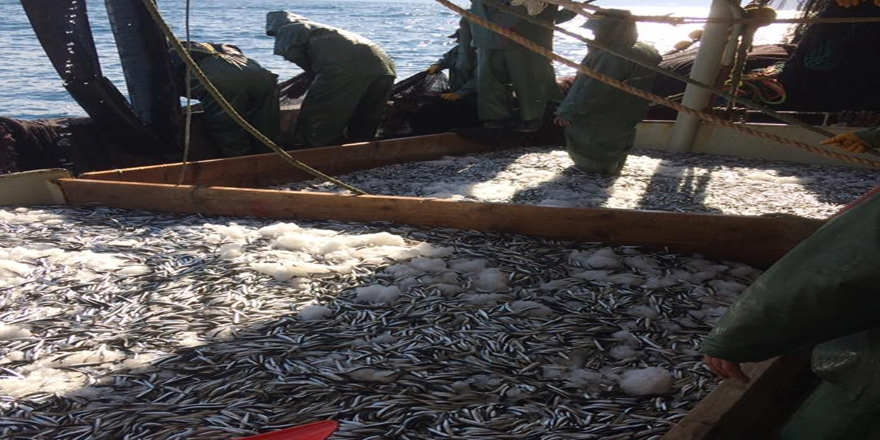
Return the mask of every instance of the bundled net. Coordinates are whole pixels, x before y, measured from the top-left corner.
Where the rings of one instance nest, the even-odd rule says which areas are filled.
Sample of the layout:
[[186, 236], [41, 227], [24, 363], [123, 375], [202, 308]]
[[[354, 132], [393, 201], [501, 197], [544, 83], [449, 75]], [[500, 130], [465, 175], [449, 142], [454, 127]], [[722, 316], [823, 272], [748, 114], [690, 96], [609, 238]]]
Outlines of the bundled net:
[[441, 93], [448, 91], [449, 87], [448, 81], [445, 75], [441, 73], [431, 74], [424, 71], [396, 83], [392, 86], [391, 101], [407, 101], [411, 102], [420, 101], [426, 98], [431, 98], [436, 97]]
[[304, 72], [289, 79], [279, 84], [281, 105], [284, 105], [296, 101], [302, 97], [307, 91], [312, 82], [312, 78], [308, 74]]

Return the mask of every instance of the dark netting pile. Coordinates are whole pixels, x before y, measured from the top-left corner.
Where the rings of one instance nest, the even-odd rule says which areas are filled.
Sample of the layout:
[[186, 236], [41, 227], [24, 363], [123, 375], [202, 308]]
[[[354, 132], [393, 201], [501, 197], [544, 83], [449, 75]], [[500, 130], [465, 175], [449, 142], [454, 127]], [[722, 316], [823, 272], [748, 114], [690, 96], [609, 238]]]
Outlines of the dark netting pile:
[[280, 92], [281, 105], [292, 104], [305, 94], [312, 82], [312, 78], [304, 72], [289, 79], [279, 84]]
[[424, 71], [403, 80], [399, 81], [393, 85], [390, 99], [394, 101], [420, 101], [426, 98], [435, 97], [449, 89], [449, 84], [445, 75], [441, 73], [431, 74]]

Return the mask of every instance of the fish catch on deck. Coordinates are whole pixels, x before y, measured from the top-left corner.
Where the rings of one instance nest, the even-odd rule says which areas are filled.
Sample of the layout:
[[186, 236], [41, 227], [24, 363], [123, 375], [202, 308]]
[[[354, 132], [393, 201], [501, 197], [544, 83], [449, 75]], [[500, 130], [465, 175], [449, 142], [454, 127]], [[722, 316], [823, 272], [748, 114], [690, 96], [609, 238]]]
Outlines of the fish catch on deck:
[[2, 424], [0, 434], [5, 439], [228, 439], [332, 417], [342, 425], [332, 438], [657, 439], [718, 383], [700, 362], [698, 342], [729, 304], [760, 272], [743, 264], [707, 260], [698, 256], [643, 252], [636, 248], [553, 241], [513, 235], [330, 222], [275, 223], [248, 219], [208, 218], [105, 209], [0, 210], [0, 287]]

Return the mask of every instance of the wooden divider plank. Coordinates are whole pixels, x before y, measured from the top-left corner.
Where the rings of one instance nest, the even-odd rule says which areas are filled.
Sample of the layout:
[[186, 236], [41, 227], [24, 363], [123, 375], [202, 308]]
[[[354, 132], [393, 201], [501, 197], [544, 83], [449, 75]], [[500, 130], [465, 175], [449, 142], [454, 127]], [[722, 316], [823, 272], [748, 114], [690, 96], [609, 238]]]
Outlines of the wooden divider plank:
[[531, 235], [555, 239], [639, 246], [654, 249], [668, 248], [679, 253], [698, 253], [717, 258], [748, 263], [760, 267], [767, 267], [816, 230], [823, 222], [809, 219], [737, 216], [592, 208], [569, 208], [385, 196], [355, 196], [332, 194], [219, 187], [183, 186], [76, 179], [61, 179], [61, 184], [68, 202], [73, 205], [100, 204], [112, 207], [228, 216], [373, 222], [385, 221], [403, 224]]
[[[452, 133], [442, 134], [291, 151], [291, 155], [298, 160], [329, 175], [336, 175], [398, 163], [439, 159], [444, 156], [459, 155], [492, 150], [497, 148], [471, 141]], [[295, 168], [275, 153], [192, 162], [187, 165], [184, 183], [190, 185], [223, 186], [256, 188], [313, 179], [311, 175]], [[80, 178], [90, 180], [121, 181], [166, 184], [177, 184], [182, 164], [171, 164], [87, 173], [82, 174]]]

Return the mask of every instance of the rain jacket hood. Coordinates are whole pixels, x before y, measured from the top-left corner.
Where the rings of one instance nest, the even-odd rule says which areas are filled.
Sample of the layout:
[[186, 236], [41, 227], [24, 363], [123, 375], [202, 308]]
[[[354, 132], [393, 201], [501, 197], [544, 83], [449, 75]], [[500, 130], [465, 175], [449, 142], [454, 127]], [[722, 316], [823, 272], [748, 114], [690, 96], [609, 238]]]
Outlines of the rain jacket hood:
[[636, 25], [634, 21], [624, 19], [633, 15], [629, 10], [615, 9], [605, 9], [598, 12], [583, 25], [583, 27], [592, 30], [596, 39], [617, 46], [631, 47], [637, 42], [638, 36]]

